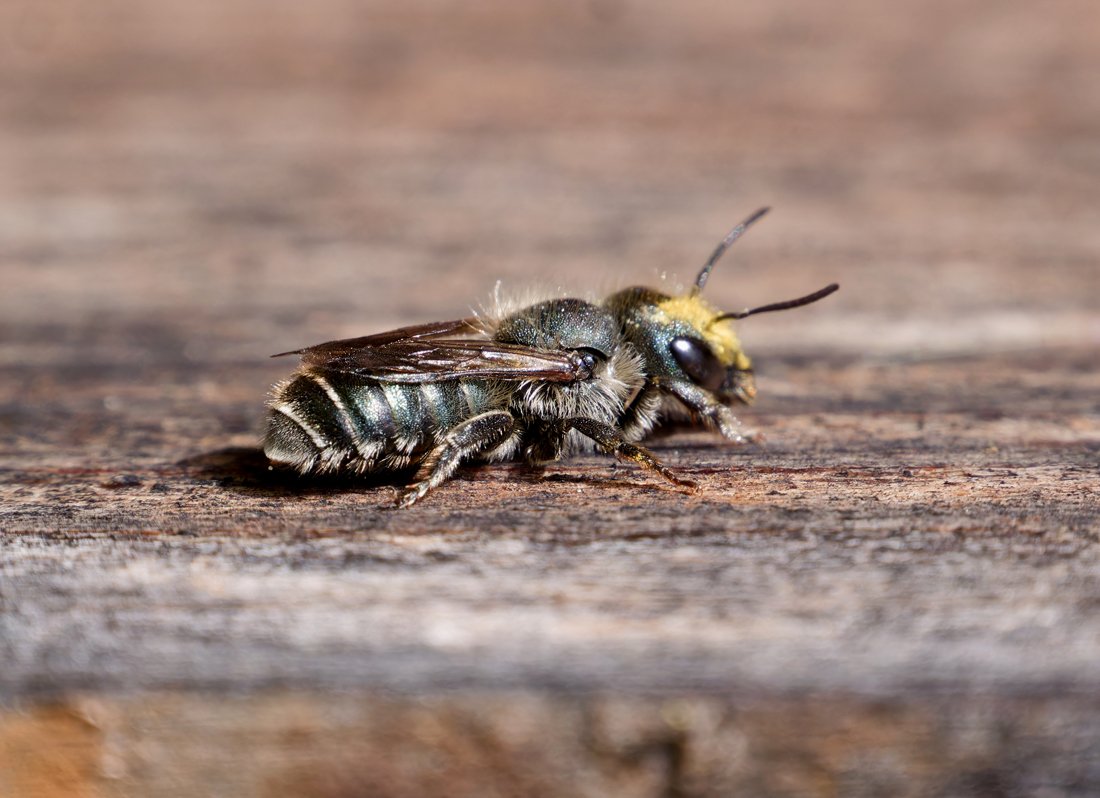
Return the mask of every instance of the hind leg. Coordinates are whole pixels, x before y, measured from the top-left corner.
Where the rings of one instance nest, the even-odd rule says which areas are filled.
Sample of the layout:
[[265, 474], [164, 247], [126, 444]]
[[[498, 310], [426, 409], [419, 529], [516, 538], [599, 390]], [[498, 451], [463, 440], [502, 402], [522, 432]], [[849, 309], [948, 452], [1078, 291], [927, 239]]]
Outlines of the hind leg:
[[514, 429], [515, 423], [511, 414], [501, 409], [487, 412], [466, 420], [450, 430], [425, 459], [418, 473], [418, 480], [404, 491], [398, 502], [399, 507], [409, 507], [433, 489], [447, 480], [462, 461], [472, 456], [491, 450], [503, 442]]

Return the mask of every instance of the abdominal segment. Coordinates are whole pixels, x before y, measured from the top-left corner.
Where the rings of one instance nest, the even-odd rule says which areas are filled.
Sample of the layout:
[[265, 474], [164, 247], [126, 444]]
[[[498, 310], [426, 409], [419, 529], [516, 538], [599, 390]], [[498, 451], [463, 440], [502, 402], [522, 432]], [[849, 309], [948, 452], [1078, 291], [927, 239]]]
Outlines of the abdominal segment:
[[448, 431], [461, 422], [498, 405], [500, 389], [489, 380], [452, 380], [429, 383], [395, 383], [363, 378], [342, 372], [310, 368], [275, 388], [270, 407], [263, 451], [272, 462], [309, 473], [396, 471], [418, 464]]

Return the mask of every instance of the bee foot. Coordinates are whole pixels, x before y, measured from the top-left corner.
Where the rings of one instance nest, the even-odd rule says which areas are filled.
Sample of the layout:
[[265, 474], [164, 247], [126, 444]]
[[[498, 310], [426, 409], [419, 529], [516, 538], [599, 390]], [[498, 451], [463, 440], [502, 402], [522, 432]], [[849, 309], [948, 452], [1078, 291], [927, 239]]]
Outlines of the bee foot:
[[765, 437], [763, 433], [755, 431], [744, 431], [739, 428], [731, 427], [724, 425], [720, 425], [719, 430], [725, 439], [736, 445], [761, 444], [765, 443]]
[[663, 477], [674, 485], [688, 489], [690, 492], [694, 492], [698, 487], [697, 483], [692, 480], [678, 476], [674, 471], [661, 467], [658, 472]]
[[404, 509], [410, 507], [429, 492], [430, 486], [427, 482], [421, 482], [404, 491], [395, 503], [395, 507]]

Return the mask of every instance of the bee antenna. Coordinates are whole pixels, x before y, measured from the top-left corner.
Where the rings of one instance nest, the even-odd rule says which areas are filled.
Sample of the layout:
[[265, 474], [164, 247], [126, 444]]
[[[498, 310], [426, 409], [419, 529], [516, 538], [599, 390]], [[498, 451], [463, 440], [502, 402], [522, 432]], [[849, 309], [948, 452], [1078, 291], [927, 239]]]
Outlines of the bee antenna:
[[698, 275], [692, 290], [692, 296], [697, 296], [704, 288], [710, 273], [715, 265], [729, 247], [743, 234], [745, 230], [769, 211], [770, 207], [762, 207], [734, 227], [718, 245]]
[[742, 319], [752, 315], [795, 308], [810, 304], [826, 297], [839, 289], [839, 284], [833, 283], [811, 294], [795, 299], [779, 302], [737, 312], [724, 313], [715, 318], [713, 323], [729, 319]]

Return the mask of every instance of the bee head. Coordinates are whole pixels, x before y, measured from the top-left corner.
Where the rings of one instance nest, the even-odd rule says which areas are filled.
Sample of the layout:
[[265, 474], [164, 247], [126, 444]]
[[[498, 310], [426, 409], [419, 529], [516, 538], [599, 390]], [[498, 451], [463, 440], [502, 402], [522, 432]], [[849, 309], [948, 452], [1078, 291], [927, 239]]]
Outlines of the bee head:
[[727, 404], [734, 401], [749, 404], [755, 399], [756, 391], [751, 361], [745, 353], [730, 321], [756, 314], [797, 307], [814, 302], [836, 291], [838, 287], [835, 283], [804, 297], [737, 312], [720, 312], [700, 296], [711, 271], [724, 252], [753, 223], [769, 210], [764, 207], [732, 229], [715, 250], [697, 277], [692, 289], [686, 295], [672, 296], [644, 287], [630, 288], [612, 295], [607, 301], [608, 307], [622, 322], [624, 335], [644, 356], [646, 373], [652, 376], [686, 380], [716, 395]]
[[625, 338], [642, 354], [647, 375], [688, 381], [715, 394], [724, 402], [750, 403], [756, 395], [751, 360], [743, 351], [732, 325], [698, 295], [671, 296], [645, 287], [634, 287], [618, 292], [607, 300], [609, 308], [623, 322]]

